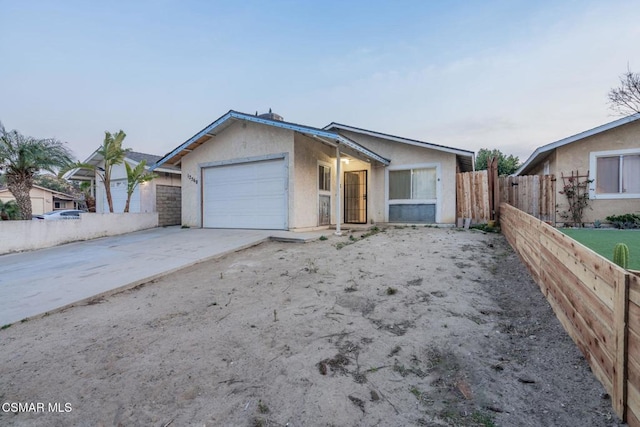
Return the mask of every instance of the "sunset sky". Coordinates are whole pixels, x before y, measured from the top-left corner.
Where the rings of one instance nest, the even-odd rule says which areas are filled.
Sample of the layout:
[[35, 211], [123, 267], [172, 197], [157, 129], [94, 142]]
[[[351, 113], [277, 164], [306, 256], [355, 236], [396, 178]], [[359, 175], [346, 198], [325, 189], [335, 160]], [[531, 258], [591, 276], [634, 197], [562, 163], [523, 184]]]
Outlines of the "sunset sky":
[[39, 138], [54, 137], [67, 142], [77, 158], [84, 160], [101, 144], [105, 131], [123, 130], [128, 134], [125, 145], [141, 152], [164, 155], [230, 109], [251, 113], [272, 110], [292, 122], [321, 127], [333, 121], [463, 149], [497, 148], [524, 161], [535, 148], [619, 118], [609, 108], [606, 95], [628, 68], [640, 72], [640, 1], [539, 1], [499, 0], [477, 1], [204, 1], [25, 1], [0, 0], [0, 119], [6, 128]]

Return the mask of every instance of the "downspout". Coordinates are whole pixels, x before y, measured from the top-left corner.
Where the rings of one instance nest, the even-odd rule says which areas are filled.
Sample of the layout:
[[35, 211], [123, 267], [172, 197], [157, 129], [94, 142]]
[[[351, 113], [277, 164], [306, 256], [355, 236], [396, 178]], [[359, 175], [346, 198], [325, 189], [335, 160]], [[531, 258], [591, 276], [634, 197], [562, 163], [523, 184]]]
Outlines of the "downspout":
[[336, 144], [336, 156], [337, 160], [336, 171], [336, 207], [336, 228], [335, 235], [340, 236], [342, 235], [341, 230], [341, 212], [340, 199], [341, 169], [341, 163], [340, 146]]

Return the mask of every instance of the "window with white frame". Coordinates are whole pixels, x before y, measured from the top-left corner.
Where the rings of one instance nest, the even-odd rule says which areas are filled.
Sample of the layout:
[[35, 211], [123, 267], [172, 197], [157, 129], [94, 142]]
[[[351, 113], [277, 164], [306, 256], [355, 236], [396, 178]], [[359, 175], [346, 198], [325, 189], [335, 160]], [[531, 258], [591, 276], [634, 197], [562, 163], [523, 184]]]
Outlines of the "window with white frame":
[[395, 201], [401, 200], [426, 201], [436, 199], [436, 168], [419, 168], [415, 169], [397, 170], [389, 171], [389, 201]]
[[388, 170], [388, 221], [400, 223], [435, 223], [438, 218], [438, 166], [419, 166], [404, 169]]
[[330, 186], [331, 179], [331, 169], [329, 166], [320, 164], [318, 167], [319, 174], [319, 178], [318, 183], [319, 183], [318, 188], [321, 191], [331, 191], [331, 184]]
[[590, 153], [590, 179], [593, 180], [590, 189], [590, 198], [610, 199], [617, 198], [640, 198], [640, 148], [639, 149], [596, 152]]

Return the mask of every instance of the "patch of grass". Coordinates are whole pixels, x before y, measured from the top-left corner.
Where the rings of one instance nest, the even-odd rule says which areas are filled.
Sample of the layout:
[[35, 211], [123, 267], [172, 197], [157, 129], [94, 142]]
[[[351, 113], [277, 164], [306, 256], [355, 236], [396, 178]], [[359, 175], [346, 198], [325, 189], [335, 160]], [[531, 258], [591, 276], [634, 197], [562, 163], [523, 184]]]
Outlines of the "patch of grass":
[[386, 294], [389, 295], [393, 295], [397, 293], [397, 289], [392, 287], [388, 287], [386, 290]]
[[328, 237], [327, 237], [323, 235], [321, 235], [319, 239], [320, 241], [324, 241], [328, 240]]
[[501, 230], [497, 227], [487, 224], [474, 224], [469, 227], [470, 229], [483, 231], [485, 232], [496, 233], [500, 231]]
[[614, 248], [617, 243], [625, 243], [629, 248], [630, 259], [629, 260], [629, 269], [636, 270], [640, 270], [640, 230], [597, 229], [576, 229], [562, 228], [560, 231], [596, 252], [611, 261], [613, 260], [613, 252]]
[[13, 325], [11, 324], [7, 324], [3, 325], [1, 328], [0, 326], [0, 330], [4, 330], [7, 329]]
[[374, 235], [382, 231], [376, 226], [373, 227], [371, 227], [368, 232], [361, 235], [361, 239], [364, 239]]
[[492, 417], [486, 414], [479, 411], [474, 411], [471, 415], [471, 419], [476, 423], [480, 424], [481, 426], [488, 427], [495, 427], [495, 425], [494, 421]]
[[367, 233], [364, 233], [358, 238], [353, 235], [349, 235], [348, 241], [346, 241], [340, 242], [335, 245], [337, 250], [341, 249], [346, 246], [352, 244], [369, 237], [383, 231], [376, 226], [372, 227], [371, 227]]
[[419, 389], [414, 386], [413, 385], [410, 389], [410, 392], [419, 400], [423, 399], [422, 398], [422, 393]]
[[351, 241], [346, 241], [348, 242], [338, 242], [335, 246], [337, 250], [339, 250], [349, 245], [355, 243]]
[[270, 410], [266, 404], [260, 400], [258, 402], [258, 411], [263, 414], [269, 413]]

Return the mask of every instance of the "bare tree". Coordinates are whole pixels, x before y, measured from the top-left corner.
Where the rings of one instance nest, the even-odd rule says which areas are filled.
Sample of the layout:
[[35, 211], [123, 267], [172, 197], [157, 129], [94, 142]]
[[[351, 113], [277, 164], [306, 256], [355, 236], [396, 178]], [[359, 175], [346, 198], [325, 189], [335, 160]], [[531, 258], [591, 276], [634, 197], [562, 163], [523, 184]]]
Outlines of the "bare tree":
[[624, 116], [640, 113], [640, 73], [634, 73], [628, 68], [627, 72], [620, 77], [620, 86], [609, 91], [608, 96], [611, 109]]

